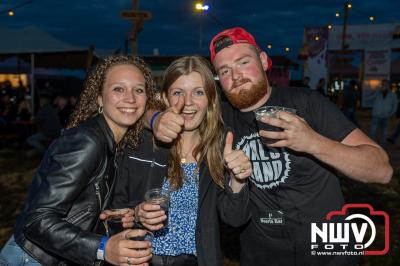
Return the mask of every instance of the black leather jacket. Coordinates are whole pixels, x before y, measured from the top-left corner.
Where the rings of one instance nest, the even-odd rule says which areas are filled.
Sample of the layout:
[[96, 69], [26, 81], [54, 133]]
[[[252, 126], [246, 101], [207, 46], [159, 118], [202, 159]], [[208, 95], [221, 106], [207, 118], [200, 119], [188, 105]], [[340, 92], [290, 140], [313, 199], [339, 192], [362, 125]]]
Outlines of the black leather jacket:
[[77, 127], [65, 130], [57, 140], [49, 147], [31, 184], [25, 205], [17, 222], [14, 234], [17, 243], [28, 253], [43, 265], [68, 265], [76, 263], [82, 265], [95, 265], [96, 253], [102, 236], [95, 233], [100, 212], [107, 205], [116, 174], [115, 152], [116, 146], [112, 133], [102, 115], [88, 119]]

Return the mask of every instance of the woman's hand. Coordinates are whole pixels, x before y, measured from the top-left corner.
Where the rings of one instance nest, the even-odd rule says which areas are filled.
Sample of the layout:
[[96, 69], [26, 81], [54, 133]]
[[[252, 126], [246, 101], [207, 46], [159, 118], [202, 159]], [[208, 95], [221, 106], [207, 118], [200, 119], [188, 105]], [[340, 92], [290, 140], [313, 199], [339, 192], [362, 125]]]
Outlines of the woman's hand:
[[124, 229], [132, 228], [133, 227], [134, 219], [134, 215], [135, 213], [133, 209], [129, 208], [123, 208], [121, 209], [115, 209], [103, 210], [100, 215], [100, 220], [106, 220], [110, 219], [114, 216], [120, 216], [121, 218], [122, 225]]
[[252, 167], [251, 163], [249, 159], [242, 150], [235, 150], [232, 148], [233, 140], [233, 136], [232, 132], [228, 132], [226, 138], [224, 150], [224, 159], [226, 167], [230, 172], [231, 178], [231, 187], [234, 193], [239, 192], [246, 182], [247, 178], [252, 174]]
[[164, 227], [164, 226], [162, 222], [167, 219], [167, 217], [164, 210], [162, 210], [160, 206], [161, 205], [144, 202], [142, 202], [142, 203], [135, 207], [135, 211], [136, 221], [138, 221], [144, 226], [150, 230], [155, 231], [159, 230]]

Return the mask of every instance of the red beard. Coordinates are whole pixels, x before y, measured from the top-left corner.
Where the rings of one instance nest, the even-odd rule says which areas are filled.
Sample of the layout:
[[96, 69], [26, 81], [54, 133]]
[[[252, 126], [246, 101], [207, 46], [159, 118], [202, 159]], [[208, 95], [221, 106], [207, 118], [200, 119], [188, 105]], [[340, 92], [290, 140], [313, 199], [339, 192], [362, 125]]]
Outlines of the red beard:
[[[242, 109], [246, 109], [256, 104], [261, 98], [265, 96], [268, 90], [268, 82], [264, 77], [261, 81], [256, 84], [252, 85], [250, 89], [243, 89], [236, 92], [225, 92], [225, 94], [231, 104], [235, 107], [240, 110]], [[251, 80], [244, 78], [232, 84], [232, 88], [237, 87]]]

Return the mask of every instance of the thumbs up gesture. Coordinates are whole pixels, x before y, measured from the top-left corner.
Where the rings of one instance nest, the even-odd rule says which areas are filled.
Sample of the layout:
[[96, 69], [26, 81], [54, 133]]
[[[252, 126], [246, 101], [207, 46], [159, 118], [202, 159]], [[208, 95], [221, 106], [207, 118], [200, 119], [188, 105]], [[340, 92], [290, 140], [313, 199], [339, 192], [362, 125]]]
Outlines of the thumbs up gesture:
[[232, 132], [228, 132], [226, 137], [223, 155], [224, 155], [224, 159], [226, 167], [230, 173], [231, 177], [231, 188], [235, 193], [239, 191], [248, 177], [252, 174], [252, 167], [251, 163], [249, 159], [242, 150], [234, 150], [232, 146], [233, 146], [233, 136]]
[[178, 101], [173, 105], [157, 116], [153, 124], [153, 128], [152, 126], [154, 136], [159, 140], [164, 142], [169, 143], [176, 139], [178, 135], [182, 130], [184, 125], [184, 118], [180, 115], [183, 109], [185, 104], [184, 97], [179, 97]]

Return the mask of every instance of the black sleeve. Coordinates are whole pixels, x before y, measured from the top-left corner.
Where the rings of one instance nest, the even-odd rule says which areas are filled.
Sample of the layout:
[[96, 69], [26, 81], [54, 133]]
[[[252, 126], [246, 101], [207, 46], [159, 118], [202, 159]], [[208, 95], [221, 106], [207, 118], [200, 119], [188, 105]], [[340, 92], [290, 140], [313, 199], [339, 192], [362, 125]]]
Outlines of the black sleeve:
[[[305, 117], [303, 117], [309, 124], [312, 128], [320, 134], [330, 139], [341, 142], [345, 137], [353, 131], [356, 127], [352, 122], [347, 119], [344, 115], [328, 98], [323, 96], [316, 92], [311, 92], [308, 99], [305, 112]], [[299, 114], [301, 116], [303, 115]]]
[[34, 182], [40, 182], [31, 203], [31, 207], [27, 215], [24, 226], [24, 233], [26, 238], [46, 250], [72, 261], [87, 265], [92, 264], [96, 258], [96, 251], [100, 242], [101, 236], [89, 231], [84, 231], [64, 219], [66, 217], [74, 202], [86, 187], [101, 161], [101, 157], [104, 151], [101, 150], [98, 140], [91, 135], [77, 131], [76, 133], [61, 136], [49, 149], [37, 173]]
[[240, 192], [234, 193], [229, 185], [231, 177], [226, 172], [224, 180], [224, 189], [218, 187], [218, 201], [217, 206], [220, 218], [225, 223], [234, 227], [240, 226], [246, 223], [250, 219], [249, 202], [249, 189], [247, 184], [242, 188]]

